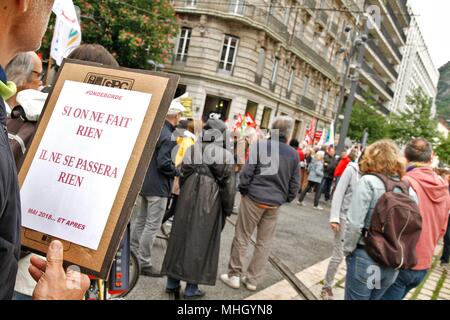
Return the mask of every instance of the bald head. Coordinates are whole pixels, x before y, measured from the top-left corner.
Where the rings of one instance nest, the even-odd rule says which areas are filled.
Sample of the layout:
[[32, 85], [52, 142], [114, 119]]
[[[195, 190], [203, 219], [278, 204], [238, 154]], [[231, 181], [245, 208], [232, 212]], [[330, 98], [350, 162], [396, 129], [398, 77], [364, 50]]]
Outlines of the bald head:
[[0, 28], [2, 35], [0, 38], [0, 65], [5, 66], [20, 52], [31, 51], [37, 50], [40, 47], [42, 39], [46, 30], [54, 0], [0, 0]]

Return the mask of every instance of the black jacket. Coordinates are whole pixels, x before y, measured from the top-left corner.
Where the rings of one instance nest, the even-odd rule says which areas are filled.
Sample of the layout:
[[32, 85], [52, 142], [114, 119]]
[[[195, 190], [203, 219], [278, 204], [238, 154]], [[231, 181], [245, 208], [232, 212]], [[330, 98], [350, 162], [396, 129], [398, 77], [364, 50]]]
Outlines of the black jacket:
[[337, 164], [337, 161], [335, 157], [333, 157], [327, 153], [326, 153], [324, 157], [324, 177], [327, 178], [334, 178], [334, 172], [336, 168]]
[[[262, 140], [250, 147], [250, 156], [247, 163], [241, 171], [240, 178], [239, 190], [242, 195], [247, 195], [254, 201], [261, 204], [280, 206], [294, 200], [299, 190], [299, 172], [298, 168], [299, 158], [297, 151], [285, 143], [273, 140]], [[277, 157], [277, 148], [279, 151], [279, 157]], [[265, 154], [267, 154], [267, 159], [263, 159]]]
[[6, 112], [3, 100], [0, 97], [0, 300], [12, 299], [20, 254], [20, 231], [21, 221], [19, 188], [15, 163], [10, 148], [6, 128]]
[[[179, 197], [177, 201], [172, 230], [163, 264], [161, 273], [170, 277], [196, 284], [215, 285], [217, 276], [221, 237], [221, 232], [225, 224], [225, 218], [231, 214], [233, 207], [235, 195], [235, 177], [233, 161], [233, 155], [227, 151], [219, 144], [198, 142], [187, 151], [180, 181], [181, 188]], [[194, 161], [199, 154], [203, 155], [203, 161]], [[216, 162], [217, 156], [224, 161]]]
[[173, 181], [174, 177], [179, 176], [179, 170], [177, 170], [172, 160], [172, 150], [176, 145], [175, 138], [172, 138], [172, 134], [175, 130], [175, 127], [167, 121], [166, 121], [162, 130], [151, 162], [145, 178], [141, 192], [141, 195], [146, 196], [153, 196], [169, 198], [171, 194]]

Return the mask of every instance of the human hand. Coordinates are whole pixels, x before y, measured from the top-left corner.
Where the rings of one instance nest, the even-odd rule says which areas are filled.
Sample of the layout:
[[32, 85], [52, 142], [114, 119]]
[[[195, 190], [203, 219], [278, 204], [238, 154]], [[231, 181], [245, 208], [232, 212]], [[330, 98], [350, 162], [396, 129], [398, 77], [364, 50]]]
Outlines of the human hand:
[[29, 273], [37, 283], [33, 293], [33, 300], [81, 300], [91, 284], [88, 276], [69, 268], [65, 273], [63, 266], [63, 244], [56, 240], [51, 242], [47, 254], [47, 261], [35, 256], [31, 257], [31, 264], [29, 268]]
[[332, 223], [330, 224], [331, 226], [331, 230], [332, 228], [333, 232], [338, 233], [340, 230], [340, 224], [338, 223]]

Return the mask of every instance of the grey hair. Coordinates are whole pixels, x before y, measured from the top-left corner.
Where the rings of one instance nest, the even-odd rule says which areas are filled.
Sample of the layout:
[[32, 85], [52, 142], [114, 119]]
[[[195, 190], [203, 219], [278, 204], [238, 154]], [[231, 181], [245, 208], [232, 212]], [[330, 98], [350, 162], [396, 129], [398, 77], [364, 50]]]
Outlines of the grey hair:
[[8, 80], [14, 82], [18, 86], [22, 86], [26, 83], [32, 81], [32, 74], [34, 67], [33, 59], [33, 55], [28, 52], [19, 53], [6, 67], [5, 70]]
[[280, 116], [275, 118], [272, 125], [272, 129], [274, 130], [278, 130], [279, 132], [279, 136], [287, 139], [291, 134], [292, 133], [293, 125], [294, 124], [292, 118], [291, 118], [287, 116]]
[[410, 162], [428, 163], [432, 161], [433, 153], [433, 149], [431, 143], [427, 140], [423, 138], [417, 138], [412, 140], [407, 144], [404, 152], [406, 159]]

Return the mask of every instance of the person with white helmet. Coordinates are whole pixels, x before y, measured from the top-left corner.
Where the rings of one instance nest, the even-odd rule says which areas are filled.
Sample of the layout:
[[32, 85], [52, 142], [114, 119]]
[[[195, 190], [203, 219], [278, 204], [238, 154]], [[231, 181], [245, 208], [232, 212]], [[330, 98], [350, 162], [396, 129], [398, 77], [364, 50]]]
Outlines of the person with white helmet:
[[161, 273], [153, 268], [151, 260], [151, 252], [156, 235], [160, 227], [167, 205], [171, 192], [174, 178], [181, 174], [173, 162], [171, 154], [173, 149], [176, 145], [176, 140], [173, 136], [175, 129], [179, 122], [185, 109], [181, 103], [175, 99], [171, 104], [166, 117], [165, 123], [156, 146], [155, 151], [134, 209], [131, 227], [131, 249], [138, 255], [141, 265], [141, 274], [146, 276], [159, 277]]

